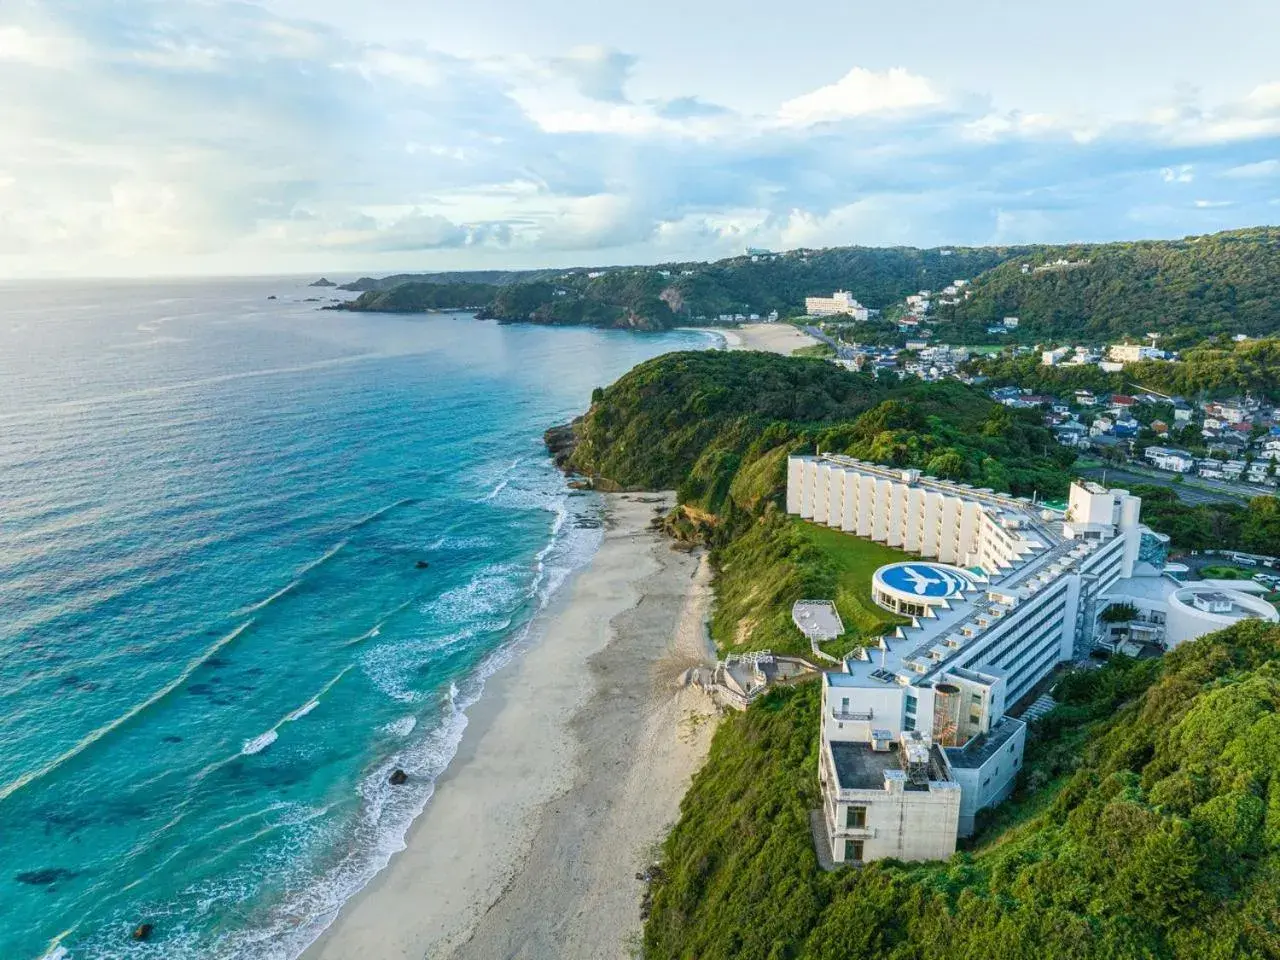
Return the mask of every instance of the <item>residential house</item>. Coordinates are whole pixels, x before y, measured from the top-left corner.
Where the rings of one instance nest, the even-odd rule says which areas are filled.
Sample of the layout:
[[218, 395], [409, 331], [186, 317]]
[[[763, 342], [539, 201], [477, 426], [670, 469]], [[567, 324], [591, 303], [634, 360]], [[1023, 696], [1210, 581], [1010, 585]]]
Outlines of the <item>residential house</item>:
[[1108, 406], [1111, 411], [1118, 416], [1127, 415], [1131, 410], [1137, 406], [1137, 399], [1131, 396], [1118, 394], [1113, 394], [1110, 398]]
[[1170, 448], [1154, 446], [1146, 449], [1144, 456], [1158, 469], [1184, 474], [1190, 472], [1195, 468], [1196, 462], [1195, 457], [1186, 451]]
[[1064, 446], [1073, 447], [1087, 445], [1089, 433], [1089, 428], [1077, 421], [1072, 420], [1064, 423], [1053, 429], [1058, 442]]

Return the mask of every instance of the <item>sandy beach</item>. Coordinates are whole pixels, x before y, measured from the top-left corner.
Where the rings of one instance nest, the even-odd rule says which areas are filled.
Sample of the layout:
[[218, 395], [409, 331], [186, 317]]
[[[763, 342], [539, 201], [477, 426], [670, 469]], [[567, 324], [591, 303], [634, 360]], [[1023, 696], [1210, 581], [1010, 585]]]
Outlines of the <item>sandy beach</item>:
[[789, 355], [797, 349], [816, 344], [817, 340], [787, 323], [757, 323], [743, 325], [737, 328], [714, 331], [725, 337], [729, 350], [754, 350]]
[[408, 846], [343, 912], [303, 960], [463, 958], [545, 958], [593, 960], [630, 957], [640, 932], [639, 903], [644, 886], [634, 875], [653, 860], [654, 849], [677, 818], [680, 799], [706, 754], [715, 720], [709, 700], [678, 682], [685, 669], [710, 657], [703, 625], [711, 604], [710, 571], [703, 555], [678, 551], [648, 524], [674, 503], [671, 495], [617, 494], [607, 496], [605, 539], [596, 556], [540, 618], [528, 649], [490, 679], [481, 700], [471, 708], [463, 743], [408, 837]]

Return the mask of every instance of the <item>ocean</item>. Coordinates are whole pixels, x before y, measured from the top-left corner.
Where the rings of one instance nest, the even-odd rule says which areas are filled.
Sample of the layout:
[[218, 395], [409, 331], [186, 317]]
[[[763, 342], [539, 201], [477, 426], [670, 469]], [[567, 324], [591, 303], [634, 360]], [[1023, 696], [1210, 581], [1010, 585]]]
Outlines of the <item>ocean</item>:
[[[600, 543], [599, 504], [593, 495], [569, 490], [541, 447], [541, 431], [582, 411], [592, 390], [660, 352], [711, 346], [699, 332], [653, 334], [499, 325], [456, 314], [405, 317], [321, 311], [307, 298], [332, 296], [295, 279], [27, 284], [0, 287], [0, 939], [0, 958], [293, 959], [396, 851], [454, 752], [485, 677], [514, 654], [531, 619]], [[150, 940], [131, 938], [140, 924], [152, 924]], [[410, 775], [402, 786], [388, 783], [396, 768]]]

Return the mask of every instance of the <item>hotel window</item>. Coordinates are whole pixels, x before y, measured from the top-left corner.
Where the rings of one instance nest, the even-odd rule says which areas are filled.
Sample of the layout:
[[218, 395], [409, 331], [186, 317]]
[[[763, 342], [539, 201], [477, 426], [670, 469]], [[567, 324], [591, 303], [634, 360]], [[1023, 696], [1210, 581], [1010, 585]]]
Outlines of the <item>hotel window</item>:
[[908, 716], [913, 716], [916, 714], [918, 699], [914, 696], [908, 694], [905, 698], [905, 711]]
[[846, 828], [857, 829], [865, 828], [866, 824], [866, 806], [850, 806], [846, 808]]
[[861, 863], [863, 858], [863, 841], [859, 840], [845, 840], [845, 860], [849, 862]]
[[911, 731], [916, 729], [916, 721], [914, 716], [907, 716], [904, 721], [903, 728], [907, 731]]

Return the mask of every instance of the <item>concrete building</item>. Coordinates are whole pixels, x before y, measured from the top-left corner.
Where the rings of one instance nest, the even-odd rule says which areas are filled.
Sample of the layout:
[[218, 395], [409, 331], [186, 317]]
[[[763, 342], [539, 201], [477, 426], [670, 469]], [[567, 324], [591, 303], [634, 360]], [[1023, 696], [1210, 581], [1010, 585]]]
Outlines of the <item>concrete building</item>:
[[[872, 648], [861, 648], [823, 677], [821, 767], [825, 840], [836, 863], [890, 856], [909, 859], [944, 858], [954, 850], [955, 837], [971, 834], [977, 812], [1008, 797], [1021, 766], [1026, 726], [1005, 709], [1033, 692], [1058, 664], [1086, 656], [1098, 643], [1137, 642], [1168, 648], [1251, 616], [1278, 621], [1277, 611], [1242, 582], [1183, 584], [1165, 575], [1168, 538], [1140, 524], [1141, 499], [1091, 483], [1073, 483], [1065, 510], [1049, 509], [1020, 498], [835, 455], [793, 456], [788, 461], [787, 512], [921, 556], [882, 567], [871, 578], [872, 601], [911, 620]], [[1105, 612], [1119, 603], [1135, 607], [1133, 619], [1120, 625]]]
[[[1005, 705], [1023, 697], [1058, 664], [1088, 649], [1080, 634], [1092, 630], [1097, 597], [1117, 580], [1133, 574], [1144, 529], [1139, 523], [1140, 499], [1093, 485], [1073, 484], [1067, 511], [1044, 510], [1027, 500], [837, 456], [800, 456], [789, 458], [787, 511], [931, 559], [886, 565], [873, 576], [872, 592], [875, 603], [912, 619], [874, 650], [863, 650], [825, 677], [823, 713], [824, 813], [833, 860], [844, 862], [856, 853], [871, 860], [883, 846], [944, 856], [952, 850], [930, 838], [854, 836], [840, 831], [847, 806], [871, 803], [839, 777], [837, 757], [897, 750], [902, 763], [902, 734], [927, 733], [929, 749], [938, 751], [927, 784], [928, 803], [942, 804], [941, 794], [955, 785], [961, 792], [955, 823], [958, 836], [971, 832], [977, 811], [1008, 796], [1020, 767], [1025, 728], [1019, 720], [1005, 715]], [[925, 797], [887, 794], [903, 831], [913, 830], [912, 803], [926, 804]]]
[[1041, 358], [1041, 366], [1055, 366], [1065, 359], [1071, 353], [1070, 348], [1066, 347], [1058, 347], [1058, 348], [1042, 351]]
[[807, 315], [817, 317], [844, 315], [849, 315], [854, 321], [865, 322], [869, 319], [869, 311], [862, 305], [848, 291], [837, 291], [830, 297], [807, 297], [805, 301]]
[[[1169, 650], [1209, 633], [1224, 629], [1244, 619], [1256, 618], [1272, 622], [1280, 622], [1280, 614], [1261, 595], [1267, 588], [1251, 581], [1221, 581], [1213, 580], [1181, 583], [1169, 577], [1136, 576], [1119, 580], [1101, 597], [1097, 641], [1105, 649], [1119, 649], [1134, 653], [1139, 644]], [[1123, 608], [1129, 615], [1120, 620], [1109, 612]]]
[[1147, 345], [1127, 344], [1111, 344], [1108, 349], [1108, 357], [1111, 361], [1123, 364], [1128, 363], [1135, 363], [1143, 360], [1158, 359], [1163, 359], [1165, 355], [1163, 351]]

